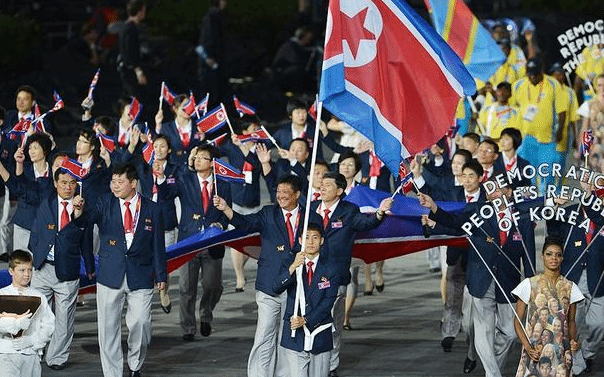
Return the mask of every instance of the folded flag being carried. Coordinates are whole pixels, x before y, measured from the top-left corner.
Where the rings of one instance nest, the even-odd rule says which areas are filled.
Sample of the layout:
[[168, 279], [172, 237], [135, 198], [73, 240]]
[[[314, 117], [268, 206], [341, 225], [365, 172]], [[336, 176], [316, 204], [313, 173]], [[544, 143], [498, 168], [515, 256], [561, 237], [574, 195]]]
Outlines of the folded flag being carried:
[[162, 99], [166, 101], [168, 105], [173, 106], [176, 95], [170, 90], [165, 82], [166, 81], [162, 81], [161, 94]]
[[254, 115], [256, 114], [256, 110], [254, 108], [247, 104], [241, 101], [234, 95], [233, 96], [233, 101], [237, 112], [240, 117], [242, 117], [245, 115]]
[[454, 117], [460, 96], [475, 94], [474, 80], [456, 54], [436, 32], [403, 0], [331, 0], [329, 4], [329, 9], [319, 98], [330, 112], [347, 123], [374, 142], [376, 155], [386, 164], [393, 174], [397, 174], [401, 160], [407, 156], [416, 154], [441, 138], [449, 127]]
[[67, 173], [76, 179], [76, 180], [81, 181], [85, 177], [87, 173], [87, 169], [83, 168], [82, 164], [75, 160], [68, 158], [64, 158], [60, 167], [61, 170]]
[[231, 182], [240, 183], [245, 183], [245, 176], [237, 169], [231, 166], [225, 162], [219, 159], [213, 159], [213, 167], [214, 173], [216, 178]]
[[227, 121], [227, 115], [224, 107], [221, 105], [209, 112], [203, 117], [196, 122], [196, 125], [199, 130], [204, 133], [210, 133], [216, 131], [226, 125]]
[[115, 141], [113, 137], [100, 133], [98, 133], [97, 136], [99, 138], [100, 142], [105, 149], [110, 153], [113, 153], [115, 150]]

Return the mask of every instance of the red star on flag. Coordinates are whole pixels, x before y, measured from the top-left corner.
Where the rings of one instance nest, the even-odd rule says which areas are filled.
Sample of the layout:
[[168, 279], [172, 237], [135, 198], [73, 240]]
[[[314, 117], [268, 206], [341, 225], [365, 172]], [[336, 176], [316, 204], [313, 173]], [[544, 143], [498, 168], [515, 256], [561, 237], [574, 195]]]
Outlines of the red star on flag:
[[355, 60], [357, 56], [358, 51], [361, 40], [375, 40], [375, 34], [365, 28], [364, 25], [366, 19], [368, 8], [365, 8], [352, 17], [350, 17], [343, 13], [342, 26], [344, 37], [342, 37], [346, 40]]

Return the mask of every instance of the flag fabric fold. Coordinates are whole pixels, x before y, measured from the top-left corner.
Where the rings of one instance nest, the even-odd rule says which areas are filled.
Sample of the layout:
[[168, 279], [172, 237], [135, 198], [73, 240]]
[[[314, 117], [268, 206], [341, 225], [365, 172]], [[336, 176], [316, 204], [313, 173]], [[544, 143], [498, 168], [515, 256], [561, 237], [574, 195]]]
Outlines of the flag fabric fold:
[[87, 170], [83, 168], [82, 164], [76, 160], [69, 158], [64, 158], [60, 167], [61, 170], [67, 173], [77, 180], [80, 181], [86, 176]]
[[215, 158], [213, 161], [213, 168], [216, 179], [221, 179], [229, 182], [240, 183], [245, 183], [245, 176], [237, 169], [225, 162], [219, 159]]
[[480, 23], [463, 0], [424, 0], [432, 18], [436, 30], [458, 55], [462, 60], [473, 77], [486, 82], [506, 60], [506, 57], [489, 32]]
[[241, 101], [234, 95], [233, 96], [233, 100], [235, 108], [239, 116], [239, 117], [243, 117], [245, 115], [254, 115], [256, 114], [256, 110], [251, 106]]
[[209, 133], [216, 131], [221, 128], [227, 124], [227, 116], [226, 112], [222, 106], [218, 106], [196, 122], [196, 125], [200, 132]]
[[170, 90], [165, 82], [166, 81], [162, 81], [161, 94], [162, 99], [170, 106], [173, 106], [176, 95]]
[[330, 112], [353, 127], [375, 143], [376, 154], [386, 164], [393, 174], [397, 174], [402, 159], [419, 152], [443, 137], [453, 121], [459, 98], [476, 92], [474, 80], [456, 54], [436, 32], [402, 0], [331, 0], [329, 7], [319, 98]]

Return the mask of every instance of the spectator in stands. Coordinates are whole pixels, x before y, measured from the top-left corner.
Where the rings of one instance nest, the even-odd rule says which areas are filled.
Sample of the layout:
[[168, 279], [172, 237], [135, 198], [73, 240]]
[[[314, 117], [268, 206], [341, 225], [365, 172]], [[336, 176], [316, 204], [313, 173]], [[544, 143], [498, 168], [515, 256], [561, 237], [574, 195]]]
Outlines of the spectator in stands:
[[142, 68], [142, 62], [140, 54], [140, 43], [138, 26], [144, 19], [146, 15], [146, 6], [144, 0], [130, 0], [127, 5], [127, 10], [128, 18], [123, 29], [119, 35], [119, 53], [117, 62], [118, 64], [117, 68], [121, 78], [124, 94], [140, 98], [140, 91], [142, 86], [147, 84], [147, 78]]

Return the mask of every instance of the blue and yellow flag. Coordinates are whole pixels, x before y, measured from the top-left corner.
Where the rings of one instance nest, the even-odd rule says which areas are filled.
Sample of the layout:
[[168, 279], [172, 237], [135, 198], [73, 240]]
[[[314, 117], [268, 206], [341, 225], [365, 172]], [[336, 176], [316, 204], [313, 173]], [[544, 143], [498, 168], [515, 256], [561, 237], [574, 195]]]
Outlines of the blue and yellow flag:
[[462, 60], [473, 77], [486, 82], [505, 61], [506, 57], [491, 35], [481, 24], [462, 0], [424, 0], [432, 18], [436, 30], [452, 48]]

